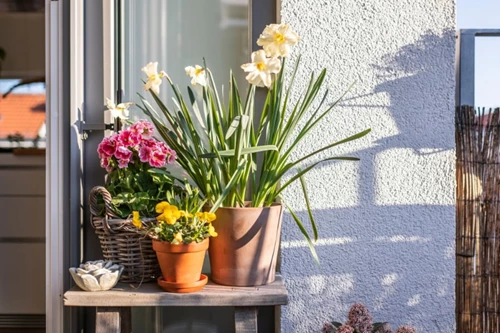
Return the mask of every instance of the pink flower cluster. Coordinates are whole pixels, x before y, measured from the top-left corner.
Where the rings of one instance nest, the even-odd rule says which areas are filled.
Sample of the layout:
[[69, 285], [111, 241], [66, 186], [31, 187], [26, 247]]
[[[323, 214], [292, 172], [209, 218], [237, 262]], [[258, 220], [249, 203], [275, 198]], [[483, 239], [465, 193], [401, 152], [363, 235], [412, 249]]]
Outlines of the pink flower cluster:
[[[333, 322], [331, 323], [325, 323], [322, 330], [322, 333], [363, 333], [392, 333], [392, 329], [389, 323], [382, 323], [375, 328], [373, 324], [373, 319], [367, 307], [363, 303], [358, 303], [353, 305], [350, 309], [347, 322], [343, 324]], [[402, 326], [394, 333], [416, 333], [415, 328], [408, 326]]]
[[107, 172], [111, 172], [117, 165], [120, 168], [125, 168], [134, 163], [138, 160], [143, 163], [147, 163], [152, 167], [159, 168], [171, 163], [176, 159], [176, 152], [162, 142], [158, 141], [152, 137], [154, 129], [152, 124], [144, 120], [142, 120], [135, 123], [131, 126], [109, 137], [104, 138], [99, 145], [97, 151], [100, 159], [101, 167], [105, 168]]

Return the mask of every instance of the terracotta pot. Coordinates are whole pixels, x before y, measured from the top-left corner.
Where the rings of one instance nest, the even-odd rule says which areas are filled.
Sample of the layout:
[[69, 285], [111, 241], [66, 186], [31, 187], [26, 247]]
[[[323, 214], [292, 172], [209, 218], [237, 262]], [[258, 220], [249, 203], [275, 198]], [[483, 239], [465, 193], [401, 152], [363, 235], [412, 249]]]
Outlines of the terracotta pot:
[[194, 283], [200, 280], [201, 272], [205, 254], [209, 244], [209, 240], [205, 239], [202, 243], [178, 244], [176, 245], [156, 240], [153, 240], [153, 249], [155, 250], [163, 277], [163, 280], [170, 283], [180, 283], [184, 284], [189, 283]]
[[255, 208], [251, 207], [234, 208], [226, 207], [220, 208], [216, 211], [217, 219], [212, 223], [219, 236], [210, 238], [209, 254], [212, 280], [219, 284], [235, 286], [254, 286], [272, 283], [275, 279], [275, 273], [280, 241], [282, 214], [282, 204], [274, 204], [270, 207]]

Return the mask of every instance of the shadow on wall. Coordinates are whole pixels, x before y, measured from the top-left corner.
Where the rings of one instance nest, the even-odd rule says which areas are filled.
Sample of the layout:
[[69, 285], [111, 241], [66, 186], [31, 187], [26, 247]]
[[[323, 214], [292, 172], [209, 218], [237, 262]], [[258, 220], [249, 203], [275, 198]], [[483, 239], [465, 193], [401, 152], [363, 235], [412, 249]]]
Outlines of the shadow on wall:
[[[285, 332], [320, 332], [324, 322], [333, 320], [344, 321], [350, 306], [356, 302], [363, 302], [369, 307], [376, 321], [389, 321], [394, 329], [403, 324], [414, 325], [419, 332], [454, 332], [454, 262], [455, 208], [453, 199], [454, 187], [450, 183], [454, 177], [454, 132], [451, 128], [454, 124], [454, 99], [453, 62], [450, 58], [450, 50], [455, 48], [454, 31], [446, 31], [441, 35], [427, 33], [414, 43], [404, 46], [395, 54], [386, 55], [382, 60], [383, 65], [373, 65], [380, 83], [367, 96], [385, 92], [390, 98], [390, 105], [382, 107], [388, 110], [396, 128], [397, 134], [375, 141], [373, 146], [357, 152], [359, 167], [358, 204], [352, 207], [314, 210], [321, 238], [316, 248], [321, 261], [321, 267], [317, 267], [290, 216], [285, 216], [282, 246], [282, 269], [288, 289], [293, 291], [283, 317], [283, 327]], [[350, 104], [350, 108], [372, 108], [377, 106]], [[351, 189], [341, 186], [336, 193], [345, 193]], [[322, 172], [331, 172], [332, 165], [324, 165]], [[300, 219], [307, 222], [307, 213], [301, 213]]]

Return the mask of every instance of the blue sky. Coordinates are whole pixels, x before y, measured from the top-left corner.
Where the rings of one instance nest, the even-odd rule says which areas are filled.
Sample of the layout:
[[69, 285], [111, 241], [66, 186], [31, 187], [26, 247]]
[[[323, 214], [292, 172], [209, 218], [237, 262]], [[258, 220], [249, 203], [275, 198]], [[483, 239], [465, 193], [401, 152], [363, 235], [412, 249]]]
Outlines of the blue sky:
[[[475, 66], [475, 102], [476, 106], [494, 107], [500, 107], [500, 37], [476, 37]], [[457, 0], [457, 29], [477, 28], [500, 29], [500, 0]]]

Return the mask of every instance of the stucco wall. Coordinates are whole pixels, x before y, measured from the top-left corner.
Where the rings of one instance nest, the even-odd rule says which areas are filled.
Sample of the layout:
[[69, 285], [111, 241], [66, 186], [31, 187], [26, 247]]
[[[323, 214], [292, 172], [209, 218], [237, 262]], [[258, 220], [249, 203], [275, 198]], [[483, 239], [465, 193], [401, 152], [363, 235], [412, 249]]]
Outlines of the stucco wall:
[[[351, 154], [361, 158], [361, 162], [349, 162], [324, 165], [307, 175], [307, 184], [321, 236], [317, 249], [321, 262], [320, 268], [313, 262], [305, 242], [289, 215], [285, 215], [282, 246], [282, 271], [290, 296], [290, 302], [282, 314], [283, 332], [319, 332], [325, 320], [345, 321], [349, 306], [358, 301], [368, 305], [377, 321], [390, 321], [394, 328], [404, 324], [414, 325], [420, 332], [454, 332], [454, 237], [455, 215], [454, 98], [455, 2], [440, 0], [341, 0], [282, 0], [281, 18], [293, 26], [302, 39], [293, 52], [292, 59], [302, 53], [302, 64], [295, 96], [306, 86], [308, 72], [326, 67], [329, 73], [327, 81], [332, 101], [353, 82], [357, 83], [346, 99], [297, 152], [296, 158], [322, 146], [370, 127], [373, 131], [368, 137], [320, 156], [324, 157], [335, 154]], [[286, 192], [285, 199], [306, 220], [300, 188], [296, 186]]]

